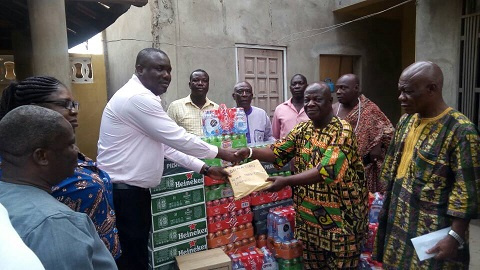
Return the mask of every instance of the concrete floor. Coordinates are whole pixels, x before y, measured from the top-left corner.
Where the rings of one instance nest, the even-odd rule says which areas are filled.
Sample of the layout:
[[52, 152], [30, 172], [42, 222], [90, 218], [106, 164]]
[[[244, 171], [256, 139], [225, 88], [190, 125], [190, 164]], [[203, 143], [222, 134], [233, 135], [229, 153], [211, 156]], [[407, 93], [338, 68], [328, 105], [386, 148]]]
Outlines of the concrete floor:
[[480, 269], [480, 221], [478, 218], [477, 220], [473, 220], [470, 222], [469, 233], [469, 238], [470, 258], [470, 265], [469, 269], [474, 270]]

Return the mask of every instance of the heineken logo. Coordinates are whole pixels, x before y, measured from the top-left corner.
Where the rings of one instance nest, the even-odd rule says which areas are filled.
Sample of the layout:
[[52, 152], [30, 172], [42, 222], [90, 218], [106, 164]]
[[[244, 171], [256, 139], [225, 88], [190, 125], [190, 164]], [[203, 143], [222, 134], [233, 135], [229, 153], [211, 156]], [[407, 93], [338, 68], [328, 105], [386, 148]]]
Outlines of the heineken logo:
[[187, 173], [186, 176], [187, 179], [192, 179], [193, 175], [193, 173]]
[[193, 240], [189, 242], [189, 248], [184, 250], [179, 250], [177, 254], [179, 254], [176, 256], [180, 256], [188, 254], [197, 252], [202, 251], [207, 249], [207, 245], [205, 244], [197, 246], [196, 245], [196, 240]]
[[178, 239], [180, 240], [188, 238], [191, 238], [195, 236], [204, 235], [208, 233], [207, 228], [196, 229], [197, 225], [195, 222], [194, 224], [190, 224], [189, 226], [190, 232], [178, 233]]
[[193, 178], [193, 174], [189, 177], [187, 173], [187, 179], [182, 181], [176, 182], [175, 185], [176, 188], [181, 188], [194, 185], [203, 184], [203, 180], [202, 178], [198, 179], [191, 179]]

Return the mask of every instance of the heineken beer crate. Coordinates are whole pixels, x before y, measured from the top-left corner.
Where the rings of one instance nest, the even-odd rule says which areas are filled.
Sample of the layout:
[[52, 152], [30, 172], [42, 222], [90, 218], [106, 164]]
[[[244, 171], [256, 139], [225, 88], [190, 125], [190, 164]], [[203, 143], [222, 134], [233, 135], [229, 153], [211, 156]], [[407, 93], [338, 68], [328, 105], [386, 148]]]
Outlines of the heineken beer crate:
[[163, 264], [159, 266], [155, 267], [151, 266], [151, 264], [149, 264], [149, 269], [154, 270], [178, 270], [177, 266], [175, 261], [172, 262]]
[[164, 165], [163, 176], [175, 174], [190, 172], [192, 170], [183, 167], [177, 163], [169, 160], [168, 159], [164, 159]]
[[168, 228], [174, 226], [189, 222], [200, 219], [205, 219], [206, 215], [205, 203], [201, 201], [201, 203], [163, 212], [152, 216], [153, 232]]
[[[164, 175], [161, 180], [160, 184], [156, 187], [151, 189], [152, 197], [162, 193], [176, 190], [184, 188], [198, 187], [203, 186], [204, 182], [204, 178], [202, 174], [196, 173], [192, 171], [186, 171], [188, 172], [183, 172], [175, 174], [171, 174], [167, 175], [164, 171]], [[180, 168], [182, 167], [177, 167]]]
[[261, 162], [262, 165], [268, 174], [270, 175], [274, 173], [290, 171], [290, 164], [288, 164], [283, 167], [279, 169], [275, 168], [275, 166], [271, 163], [265, 162]]
[[187, 223], [164, 229], [156, 232], [151, 233], [150, 246], [153, 250], [169, 244], [177, 242], [182, 241], [196, 237], [203, 236], [207, 235], [207, 223], [205, 219], [197, 220]]
[[199, 203], [205, 201], [204, 190], [203, 186], [196, 187], [163, 193], [157, 196], [152, 196], [151, 205], [152, 215], [163, 212]]
[[175, 243], [167, 245], [157, 249], [149, 249], [150, 265], [156, 270], [158, 266], [160, 270], [162, 266], [167, 266], [171, 263], [175, 261], [175, 257], [197, 252], [207, 250], [207, 243], [206, 236], [203, 236]]

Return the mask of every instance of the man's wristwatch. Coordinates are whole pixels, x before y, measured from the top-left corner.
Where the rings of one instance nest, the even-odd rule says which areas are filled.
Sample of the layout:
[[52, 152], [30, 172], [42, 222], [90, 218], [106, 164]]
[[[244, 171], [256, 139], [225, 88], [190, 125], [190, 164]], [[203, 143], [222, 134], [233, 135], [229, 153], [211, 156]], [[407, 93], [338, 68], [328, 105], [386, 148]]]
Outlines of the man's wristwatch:
[[455, 231], [451, 230], [447, 233], [451, 236], [459, 243], [459, 245], [458, 249], [463, 249], [465, 242], [461, 237], [461, 236], [456, 233]]
[[201, 169], [200, 173], [204, 175], [207, 175], [210, 168], [211, 168], [210, 166], [205, 164], [205, 166]]

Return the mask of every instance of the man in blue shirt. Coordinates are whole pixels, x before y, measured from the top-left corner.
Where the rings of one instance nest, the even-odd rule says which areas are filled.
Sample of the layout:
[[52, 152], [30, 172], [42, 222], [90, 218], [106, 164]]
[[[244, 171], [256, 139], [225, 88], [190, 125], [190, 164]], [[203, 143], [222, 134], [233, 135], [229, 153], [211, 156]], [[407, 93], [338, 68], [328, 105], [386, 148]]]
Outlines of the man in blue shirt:
[[50, 195], [52, 187], [67, 177], [72, 175], [77, 164], [77, 148], [75, 144], [75, 138], [71, 124], [60, 113], [38, 106], [28, 105], [16, 108], [7, 114], [0, 122], [0, 155], [3, 159], [2, 164], [3, 175], [0, 184], [0, 202], [8, 210], [12, 225], [25, 243], [38, 257], [46, 269], [117, 269], [114, 259], [99, 237], [92, 222], [85, 213], [76, 213]]

